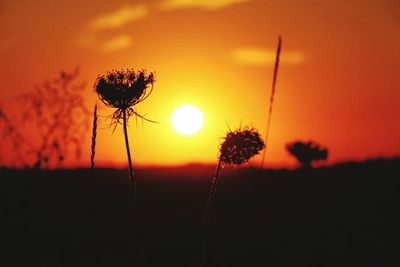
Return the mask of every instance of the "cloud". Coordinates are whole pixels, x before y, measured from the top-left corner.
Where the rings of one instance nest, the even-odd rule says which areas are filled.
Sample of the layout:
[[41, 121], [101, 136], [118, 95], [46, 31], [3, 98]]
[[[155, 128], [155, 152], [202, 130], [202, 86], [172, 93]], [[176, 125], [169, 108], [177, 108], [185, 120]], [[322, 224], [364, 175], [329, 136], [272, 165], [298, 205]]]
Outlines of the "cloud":
[[139, 5], [135, 6], [126, 6], [114, 11], [114, 12], [108, 14], [104, 14], [92, 20], [89, 24], [89, 28], [94, 31], [99, 31], [107, 29], [112, 29], [119, 28], [130, 22], [139, 20], [147, 16], [148, 12], [148, 8], [144, 5]]
[[108, 41], [102, 45], [101, 46], [101, 51], [105, 53], [109, 53], [116, 52], [116, 51], [124, 49], [130, 46], [132, 42], [131, 37], [127, 35], [120, 35]]
[[177, 9], [194, 7], [197, 8], [202, 8], [210, 10], [216, 10], [222, 8], [223, 8], [236, 4], [240, 3], [249, 2], [253, 0], [164, 0], [161, 4], [161, 9], [167, 10], [172, 10]]
[[[275, 61], [276, 54], [276, 50], [270, 50], [258, 48], [240, 48], [232, 51], [232, 58], [236, 61], [243, 64], [250, 65], [273, 65]], [[282, 51], [281, 57], [281, 61], [283, 64], [296, 65], [301, 64], [304, 60], [304, 54], [300, 52], [296, 51]]]
[[78, 37], [77, 42], [80, 46], [84, 47], [87, 47], [95, 43], [96, 41], [96, 36], [93, 34], [85, 34]]

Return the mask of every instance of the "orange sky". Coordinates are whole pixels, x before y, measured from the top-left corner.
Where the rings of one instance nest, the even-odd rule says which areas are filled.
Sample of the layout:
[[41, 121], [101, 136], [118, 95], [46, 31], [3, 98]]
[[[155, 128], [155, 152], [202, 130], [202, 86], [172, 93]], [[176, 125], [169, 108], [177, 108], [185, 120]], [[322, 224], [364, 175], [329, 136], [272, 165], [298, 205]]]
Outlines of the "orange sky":
[[[233, 129], [242, 123], [257, 127], [264, 135], [268, 102], [278, 33], [283, 36], [283, 47], [267, 153], [267, 166], [291, 165], [295, 163], [283, 148], [286, 143], [299, 138], [316, 140], [330, 149], [329, 163], [350, 159], [359, 160], [376, 156], [392, 156], [400, 154], [400, 76], [398, 72], [400, 65], [400, 2], [393, 0], [348, 1], [334, 0], [295, 1], [233, 0], [76, 1], [61, 0], [25, 1], [3, 0], [0, 4], [0, 104], [12, 113], [18, 111], [13, 103], [15, 96], [32, 88], [46, 79], [57, 76], [60, 70], [71, 70], [79, 65], [82, 79], [88, 82], [87, 105], [91, 107], [98, 100], [91, 87], [97, 75], [111, 69], [129, 68], [155, 70], [157, 80], [153, 94], [138, 106], [139, 111], [160, 124], [137, 124], [131, 119], [129, 131], [135, 164], [171, 164], [193, 162], [216, 162], [218, 140], [227, 130], [226, 121]], [[194, 104], [204, 112], [205, 126], [197, 135], [186, 137], [177, 134], [170, 126], [170, 114], [179, 104]], [[114, 133], [110, 130], [100, 130], [96, 158], [98, 163], [127, 164], [121, 128]], [[68, 165], [87, 165], [89, 158], [89, 134], [86, 152], [80, 162], [69, 160]], [[107, 115], [113, 111], [100, 103], [100, 114]]]

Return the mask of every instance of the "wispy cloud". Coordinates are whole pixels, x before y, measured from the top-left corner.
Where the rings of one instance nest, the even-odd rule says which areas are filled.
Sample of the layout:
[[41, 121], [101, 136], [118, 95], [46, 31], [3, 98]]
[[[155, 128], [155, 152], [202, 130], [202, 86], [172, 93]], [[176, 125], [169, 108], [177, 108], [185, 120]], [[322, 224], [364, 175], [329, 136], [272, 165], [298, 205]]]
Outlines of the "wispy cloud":
[[89, 28], [94, 31], [99, 31], [107, 29], [112, 29], [119, 28], [125, 25], [130, 22], [139, 20], [147, 16], [148, 12], [148, 8], [144, 5], [137, 5], [135, 6], [128, 6], [122, 7], [115, 11], [111, 13], [101, 15], [94, 19], [89, 23]]
[[77, 44], [83, 47], [87, 47], [94, 44], [96, 41], [96, 37], [95, 35], [90, 33], [91, 34], [86, 33], [81, 35], [80, 35], [78, 39], [77, 40]]
[[126, 35], [120, 35], [108, 41], [102, 45], [101, 46], [101, 51], [105, 53], [110, 53], [118, 51], [124, 49], [128, 47], [132, 44], [132, 40], [130, 36]]
[[161, 4], [161, 8], [164, 10], [171, 10], [191, 7], [207, 9], [212, 10], [216, 10], [222, 8], [223, 8], [236, 4], [240, 3], [249, 2], [253, 0], [164, 0]]
[[[272, 50], [257, 48], [240, 48], [232, 51], [232, 58], [236, 61], [243, 64], [252, 65], [273, 65], [275, 61], [276, 51]], [[304, 54], [298, 51], [282, 51], [281, 60], [282, 64], [296, 65], [301, 64], [304, 60]]]

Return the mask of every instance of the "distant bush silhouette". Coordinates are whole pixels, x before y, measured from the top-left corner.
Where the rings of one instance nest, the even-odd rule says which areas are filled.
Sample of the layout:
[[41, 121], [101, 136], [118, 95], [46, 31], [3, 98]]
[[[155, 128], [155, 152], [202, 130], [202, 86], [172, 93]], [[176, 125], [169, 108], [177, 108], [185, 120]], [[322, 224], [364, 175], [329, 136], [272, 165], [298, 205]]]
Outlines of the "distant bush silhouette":
[[39, 168], [51, 166], [56, 166], [60, 167], [68, 155], [71, 148], [75, 148], [75, 157], [79, 158], [81, 154], [81, 149], [86, 137], [86, 130], [89, 126], [89, 117], [90, 113], [84, 102], [84, 98], [82, 94], [86, 86], [84, 82], [78, 80], [79, 70], [77, 69], [71, 72], [61, 71], [57, 78], [47, 81], [28, 92], [20, 96], [23, 106], [22, 115], [21, 119], [23, 124], [33, 124], [28, 126], [33, 128], [38, 132], [39, 138], [29, 150], [27, 155], [33, 154], [36, 159], [33, 164], [33, 168]]
[[298, 160], [302, 167], [311, 167], [313, 161], [319, 161], [326, 160], [328, 157], [328, 149], [326, 148], [321, 148], [320, 145], [312, 141], [305, 142], [299, 141], [295, 141], [286, 145], [286, 148], [290, 154], [296, 158]]

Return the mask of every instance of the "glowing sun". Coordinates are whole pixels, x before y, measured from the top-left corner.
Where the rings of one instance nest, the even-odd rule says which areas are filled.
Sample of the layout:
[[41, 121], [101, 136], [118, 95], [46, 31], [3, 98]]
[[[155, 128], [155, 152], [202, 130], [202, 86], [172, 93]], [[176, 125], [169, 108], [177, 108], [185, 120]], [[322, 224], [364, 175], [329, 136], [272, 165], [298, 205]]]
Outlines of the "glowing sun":
[[176, 108], [173, 112], [171, 118], [171, 123], [176, 132], [183, 135], [192, 135], [196, 133], [200, 130], [203, 125], [203, 116], [200, 110], [196, 107], [192, 105], [181, 105]]

